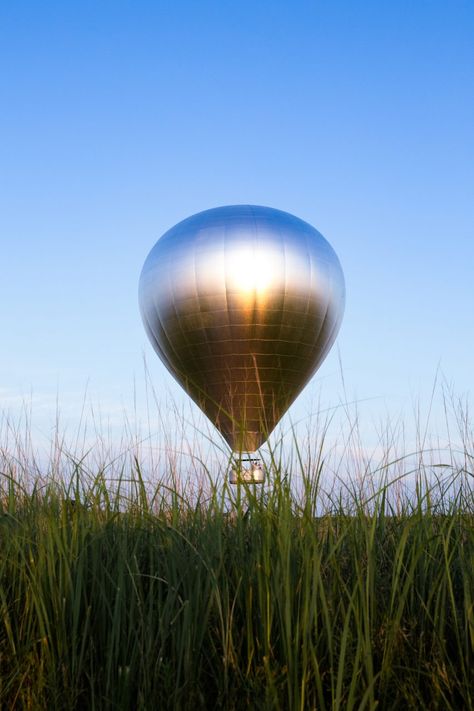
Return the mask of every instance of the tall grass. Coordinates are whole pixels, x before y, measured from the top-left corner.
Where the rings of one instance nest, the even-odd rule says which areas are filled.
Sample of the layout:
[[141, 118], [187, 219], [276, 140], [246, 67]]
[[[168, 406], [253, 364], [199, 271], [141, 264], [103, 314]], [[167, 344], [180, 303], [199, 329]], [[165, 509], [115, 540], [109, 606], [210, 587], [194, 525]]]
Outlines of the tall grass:
[[[224, 478], [213, 479], [203, 465], [199, 487], [185, 486], [175, 463], [164, 468], [169, 473], [150, 482], [136, 442], [123, 458], [72, 454], [60, 440], [47, 462], [38, 463], [28, 439], [13, 433], [0, 452], [0, 701], [4, 709], [379, 709], [474, 709], [474, 540], [473, 453], [470, 430], [464, 426], [462, 446], [449, 448], [434, 457], [425, 448], [410, 456], [393, 454], [390, 434], [377, 464], [359, 457], [352, 471], [336, 471], [324, 441], [324, 433], [293, 443], [287, 462], [278, 447], [266, 457], [267, 486], [229, 488]], [[412, 485], [407, 492], [402, 485], [408, 476]]]

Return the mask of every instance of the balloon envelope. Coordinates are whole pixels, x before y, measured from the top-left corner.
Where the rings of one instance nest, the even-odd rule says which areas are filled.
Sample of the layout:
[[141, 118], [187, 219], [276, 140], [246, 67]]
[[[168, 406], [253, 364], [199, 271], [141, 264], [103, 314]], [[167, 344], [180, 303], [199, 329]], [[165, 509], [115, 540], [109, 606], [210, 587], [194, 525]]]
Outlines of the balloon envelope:
[[335, 339], [343, 316], [345, 297], [344, 277], [336, 254], [324, 237], [309, 224], [290, 214], [267, 207], [239, 205], [211, 209], [192, 216], [173, 227], [160, 238], [147, 257], [140, 277], [139, 300], [144, 325], [153, 347], [167, 368], [218, 429], [234, 451], [255, 451], [264, 441], [323, 361]]

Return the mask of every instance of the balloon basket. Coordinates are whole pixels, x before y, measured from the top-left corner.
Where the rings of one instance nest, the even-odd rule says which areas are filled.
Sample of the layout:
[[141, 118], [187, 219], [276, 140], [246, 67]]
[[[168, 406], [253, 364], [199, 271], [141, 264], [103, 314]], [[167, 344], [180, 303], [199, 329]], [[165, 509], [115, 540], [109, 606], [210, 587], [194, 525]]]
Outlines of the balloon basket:
[[253, 458], [247, 458], [243, 459], [239, 459], [235, 466], [232, 468], [229, 479], [231, 484], [239, 484], [243, 483], [258, 484], [264, 483], [265, 479], [265, 474], [259, 459]]

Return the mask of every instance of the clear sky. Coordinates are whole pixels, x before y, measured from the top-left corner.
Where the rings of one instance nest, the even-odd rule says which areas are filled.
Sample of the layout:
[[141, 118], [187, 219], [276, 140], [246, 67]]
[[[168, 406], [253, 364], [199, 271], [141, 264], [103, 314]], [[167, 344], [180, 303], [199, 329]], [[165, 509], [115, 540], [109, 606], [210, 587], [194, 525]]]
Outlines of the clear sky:
[[[310, 393], [323, 384], [327, 404], [340, 401], [339, 349], [348, 397], [373, 398], [370, 413], [397, 413], [415, 398], [427, 398], [438, 367], [460, 395], [472, 390], [474, 341], [474, 4], [471, 0], [398, 2], [313, 1], [162, 1], [30, 2], [10, 0], [0, 4], [0, 232], [2, 263], [0, 286], [0, 392], [3, 407], [13, 412], [24, 399], [32, 399], [46, 433], [55, 416], [56, 400], [69, 418], [79, 414], [86, 385], [91, 399], [111, 418], [133, 407], [134, 381], [141, 393], [144, 353], [157, 390], [182, 397], [148, 344], [137, 309], [137, 283], [143, 260], [158, 237], [172, 225], [196, 211], [223, 204], [252, 203], [276, 207], [296, 214], [319, 229], [338, 253], [346, 276], [347, 308], [337, 345], [321, 368]], [[303, 416], [306, 393], [294, 408], [294, 417]]]

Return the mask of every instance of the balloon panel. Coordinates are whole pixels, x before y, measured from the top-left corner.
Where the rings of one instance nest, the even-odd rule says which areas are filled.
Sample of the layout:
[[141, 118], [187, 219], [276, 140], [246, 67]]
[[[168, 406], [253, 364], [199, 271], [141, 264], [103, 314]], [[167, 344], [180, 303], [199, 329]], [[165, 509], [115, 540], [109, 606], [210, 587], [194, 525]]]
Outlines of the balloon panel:
[[343, 315], [345, 296], [344, 278], [336, 254], [321, 234], [307, 223], [287, 213], [271, 208], [241, 205], [217, 208], [194, 215], [169, 230], [155, 245], [145, 262], [140, 279], [139, 295], [142, 318], [153, 347], [168, 369], [215, 425], [234, 451], [254, 451], [264, 442], [279, 420], [318, 368], [336, 337]]

